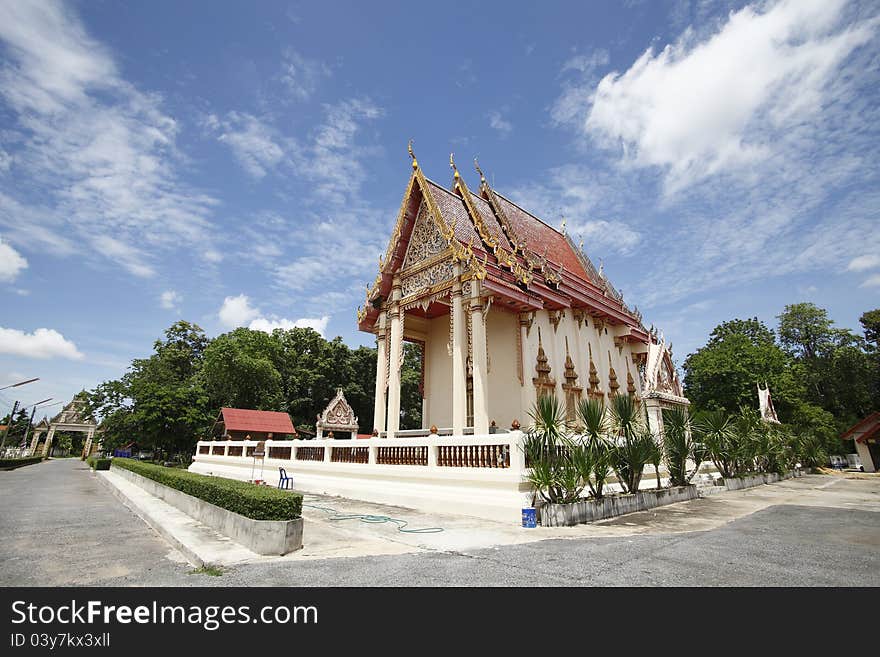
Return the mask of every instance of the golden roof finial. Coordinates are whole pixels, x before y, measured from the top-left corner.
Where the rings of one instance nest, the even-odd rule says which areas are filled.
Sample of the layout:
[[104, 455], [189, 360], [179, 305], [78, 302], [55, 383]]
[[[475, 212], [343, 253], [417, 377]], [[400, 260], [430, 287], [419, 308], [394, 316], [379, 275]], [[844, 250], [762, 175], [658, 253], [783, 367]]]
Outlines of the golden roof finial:
[[456, 182], [460, 179], [460, 175], [455, 164], [454, 159], [454, 153], [450, 152], [450, 167], [453, 169], [454, 173], [454, 178]]
[[413, 169], [418, 169], [418, 164], [412, 147], [414, 140], [410, 139], [408, 143], [408, 152], [412, 160], [412, 165]]
[[474, 165], [476, 170], [480, 176], [481, 185], [482, 184], [487, 184], [487, 182], [483, 173], [483, 172], [479, 166], [477, 158], [475, 156], [474, 161]]

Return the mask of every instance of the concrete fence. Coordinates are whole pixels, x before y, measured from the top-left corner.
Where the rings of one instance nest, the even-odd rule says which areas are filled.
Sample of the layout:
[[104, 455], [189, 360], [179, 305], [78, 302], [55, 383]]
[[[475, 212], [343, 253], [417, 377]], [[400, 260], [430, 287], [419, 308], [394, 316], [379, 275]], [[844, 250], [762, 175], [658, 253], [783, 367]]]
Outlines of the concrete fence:
[[530, 502], [530, 488], [525, 479], [525, 468], [521, 444], [524, 434], [516, 432], [471, 436], [429, 436], [388, 439], [381, 438], [265, 441], [265, 458], [253, 458], [256, 441], [202, 441], [198, 443], [190, 471], [244, 480], [260, 479], [277, 486], [281, 467], [293, 478], [293, 486], [297, 491], [343, 496], [383, 504], [404, 506], [428, 511], [470, 515], [509, 522], [521, 520], [521, 508]]

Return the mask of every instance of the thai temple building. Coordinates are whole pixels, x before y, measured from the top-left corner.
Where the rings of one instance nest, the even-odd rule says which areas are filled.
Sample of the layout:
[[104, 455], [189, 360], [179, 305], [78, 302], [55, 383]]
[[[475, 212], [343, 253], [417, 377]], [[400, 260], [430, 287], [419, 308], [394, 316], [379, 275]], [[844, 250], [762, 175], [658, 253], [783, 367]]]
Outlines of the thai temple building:
[[645, 328], [639, 311], [626, 305], [622, 296], [566, 232], [564, 225], [558, 230], [491, 188], [475, 160], [480, 186], [472, 192], [451, 156], [452, 186], [448, 189], [424, 176], [410, 144], [412, 171], [388, 246], [357, 317], [359, 329], [377, 336], [378, 363], [375, 387], [375, 430], [382, 436], [400, 436], [400, 373], [404, 341], [419, 343], [423, 350], [423, 430], [433, 426], [453, 435], [488, 435], [491, 426], [504, 427], [528, 423], [529, 412], [539, 394], [554, 393], [563, 403], [571, 420], [579, 399], [589, 397], [607, 400], [622, 393], [635, 396], [644, 403], [651, 429], [658, 435], [662, 428], [662, 408], [688, 404], [672, 361], [671, 348], [656, 331]]

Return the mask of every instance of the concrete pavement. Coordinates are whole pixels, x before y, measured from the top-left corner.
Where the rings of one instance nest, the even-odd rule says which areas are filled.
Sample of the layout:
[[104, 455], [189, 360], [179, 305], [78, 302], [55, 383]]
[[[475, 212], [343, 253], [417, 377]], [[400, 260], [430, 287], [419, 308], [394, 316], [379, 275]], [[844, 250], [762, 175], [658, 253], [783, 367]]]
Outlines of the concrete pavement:
[[825, 476], [813, 476], [710, 497], [578, 527], [531, 530], [462, 516], [430, 514], [336, 498], [307, 496], [307, 504], [331, 507], [341, 512], [386, 515], [407, 520], [411, 527], [443, 526], [445, 532], [434, 534], [401, 534], [391, 525], [329, 520], [330, 514], [312, 506], [305, 507], [304, 549], [286, 557], [260, 557], [230, 566], [220, 578], [189, 574], [192, 567], [99, 484], [80, 461], [57, 460], [0, 475], [0, 496], [32, 502], [0, 511], [0, 531], [12, 538], [0, 558], [0, 585], [110, 584], [115, 585], [287, 585], [291, 586], [402, 585], [450, 586], [523, 585], [789, 585], [880, 584], [880, 478], [857, 481]]

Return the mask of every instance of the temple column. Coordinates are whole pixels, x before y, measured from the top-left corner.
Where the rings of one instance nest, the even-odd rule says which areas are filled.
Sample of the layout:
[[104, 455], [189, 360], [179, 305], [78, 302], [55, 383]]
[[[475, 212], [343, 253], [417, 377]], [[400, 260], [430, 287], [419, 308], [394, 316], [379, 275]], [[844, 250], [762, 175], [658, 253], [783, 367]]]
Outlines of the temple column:
[[461, 269], [460, 264], [456, 263], [454, 267], [454, 280], [451, 295], [451, 307], [453, 331], [452, 342], [452, 422], [453, 436], [463, 436], [466, 422], [467, 406], [466, 374], [467, 338], [462, 293], [462, 287], [460, 279]]
[[51, 445], [54, 438], [55, 430], [55, 425], [51, 425], [44, 446], [42, 455], [47, 457], [50, 456]]
[[392, 301], [390, 313], [390, 356], [388, 384], [387, 436], [393, 438], [399, 430], [401, 393], [400, 386], [400, 370], [402, 351], [402, 328], [401, 317], [402, 309], [400, 305], [401, 290], [399, 277], [395, 276], [392, 288]]
[[39, 443], [39, 440], [43, 433], [43, 431], [35, 431], [32, 440], [30, 447], [30, 456], [36, 456], [35, 452]]
[[386, 427], [386, 382], [387, 372], [386, 331], [387, 312], [383, 310], [379, 315], [378, 322], [379, 328], [377, 338], [377, 362], [375, 392], [374, 419], [373, 428], [380, 432], [384, 431]]
[[473, 398], [474, 420], [474, 435], [480, 435], [489, 434], [489, 423], [487, 377], [486, 329], [481, 296], [481, 287], [479, 279], [472, 279], [470, 306], [472, 334]]

